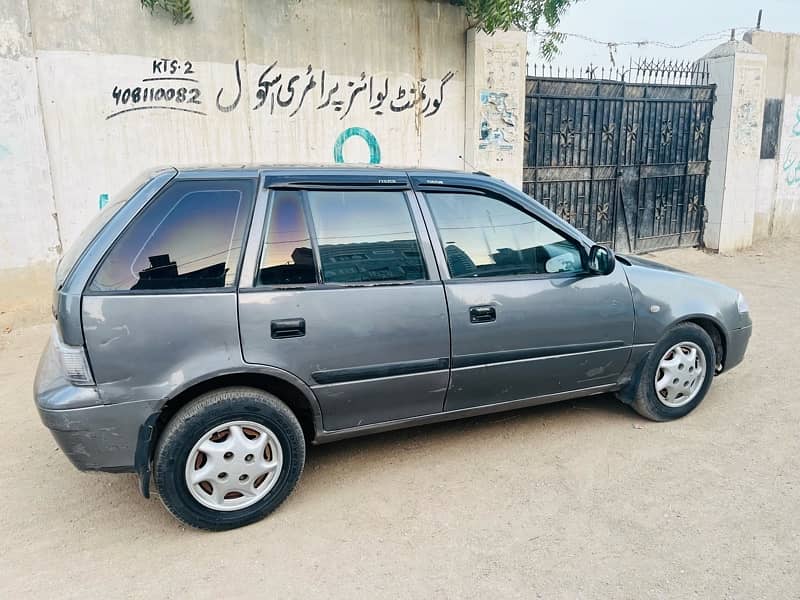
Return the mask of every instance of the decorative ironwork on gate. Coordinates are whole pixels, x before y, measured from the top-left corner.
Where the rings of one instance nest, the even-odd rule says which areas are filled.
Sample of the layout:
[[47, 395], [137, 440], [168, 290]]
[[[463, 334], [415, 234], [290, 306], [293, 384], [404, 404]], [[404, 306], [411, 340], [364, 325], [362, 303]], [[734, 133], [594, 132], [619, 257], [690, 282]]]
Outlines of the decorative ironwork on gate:
[[571, 72], [535, 65], [533, 76], [527, 78], [523, 190], [598, 242], [609, 244], [621, 251], [640, 252], [669, 247], [698, 245], [701, 241], [710, 131], [715, 86], [708, 83], [708, 69], [704, 63], [680, 63], [644, 60], [624, 68], [590, 67]]

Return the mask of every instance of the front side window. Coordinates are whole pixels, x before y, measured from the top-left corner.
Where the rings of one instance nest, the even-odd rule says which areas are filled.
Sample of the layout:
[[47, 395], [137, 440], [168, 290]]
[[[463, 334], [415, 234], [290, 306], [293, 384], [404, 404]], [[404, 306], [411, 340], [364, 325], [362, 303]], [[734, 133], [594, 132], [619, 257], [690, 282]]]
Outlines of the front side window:
[[96, 292], [150, 290], [205, 289], [231, 287], [235, 281], [247, 222], [250, 217], [255, 189], [255, 180], [178, 181], [162, 192], [126, 230], [111, 250], [93, 279], [89, 289]]
[[467, 193], [427, 193], [426, 197], [438, 229], [451, 276], [455, 278], [462, 278], [581, 272], [583, 269], [581, 255], [575, 244], [522, 210], [493, 197]]
[[408, 281], [424, 279], [427, 275], [416, 233], [405, 194], [398, 191], [311, 191], [307, 192], [321, 264], [322, 277], [325, 283], [346, 283]]

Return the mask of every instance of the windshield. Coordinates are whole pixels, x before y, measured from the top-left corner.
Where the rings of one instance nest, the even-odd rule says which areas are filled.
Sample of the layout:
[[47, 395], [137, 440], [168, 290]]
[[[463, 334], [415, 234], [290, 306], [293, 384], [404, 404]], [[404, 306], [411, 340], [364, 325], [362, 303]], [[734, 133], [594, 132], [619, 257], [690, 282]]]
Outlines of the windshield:
[[99, 213], [92, 219], [63, 254], [56, 270], [56, 289], [60, 289], [64, 281], [85, 249], [97, 235], [126, 202], [138, 192], [152, 177], [152, 173], [149, 172], [138, 177], [130, 184], [117, 194], [113, 196], [114, 200], [101, 209]]

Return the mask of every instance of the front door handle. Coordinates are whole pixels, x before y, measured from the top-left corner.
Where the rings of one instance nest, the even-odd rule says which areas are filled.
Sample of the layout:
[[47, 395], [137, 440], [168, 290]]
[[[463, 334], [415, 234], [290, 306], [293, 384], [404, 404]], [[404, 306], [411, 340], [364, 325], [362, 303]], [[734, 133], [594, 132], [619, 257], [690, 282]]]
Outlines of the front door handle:
[[482, 323], [491, 322], [496, 320], [496, 311], [493, 306], [486, 305], [482, 306], [474, 306], [469, 308], [470, 322], [473, 323]]
[[290, 319], [271, 320], [271, 337], [274, 339], [281, 339], [295, 337], [301, 337], [305, 336], [306, 330], [306, 324], [304, 318], [290, 318]]

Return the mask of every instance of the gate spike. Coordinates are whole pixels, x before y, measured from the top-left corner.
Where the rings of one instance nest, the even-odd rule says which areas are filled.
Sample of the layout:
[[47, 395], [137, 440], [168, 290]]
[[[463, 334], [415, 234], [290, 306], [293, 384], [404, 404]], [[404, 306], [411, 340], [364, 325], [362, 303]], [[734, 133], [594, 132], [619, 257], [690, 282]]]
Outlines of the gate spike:
[[552, 65], [550, 65], [549, 68], [549, 76], [551, 77], [553, 76], [552, 69]]

